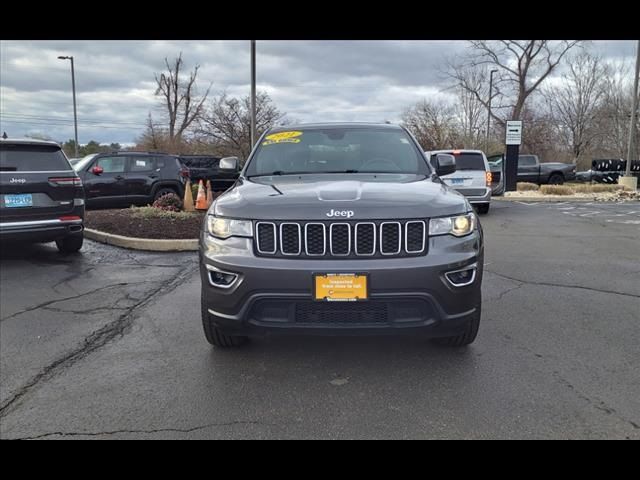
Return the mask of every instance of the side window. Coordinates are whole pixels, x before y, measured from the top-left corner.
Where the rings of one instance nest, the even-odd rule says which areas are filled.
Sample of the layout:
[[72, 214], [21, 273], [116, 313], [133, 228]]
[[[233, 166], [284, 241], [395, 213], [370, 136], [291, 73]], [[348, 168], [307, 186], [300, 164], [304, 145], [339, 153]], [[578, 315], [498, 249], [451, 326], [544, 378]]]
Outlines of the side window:
[[518, 165], [521, 166], [534, 166], [535, 164], [535, 159], [534, 157], [529, 155], [524, 155], [526, 156], [520, 156], [518, 160]]
[[129, 157], [129, 172], [147, 172], [151, 171], [155, 169], [155, 157], [140, 157], [137, 156], [133, 157]]
[[105, 157], [99, 158], [95, 164], [95, 166], [99, 166], [103, 168], [104, 173], [124, 173], [125, 169], [125, 165], [126, 157]]
[[166, 164], [166, 162], [165, 157], [156, 157], [156, 168], [159, 169], [164, 168]]

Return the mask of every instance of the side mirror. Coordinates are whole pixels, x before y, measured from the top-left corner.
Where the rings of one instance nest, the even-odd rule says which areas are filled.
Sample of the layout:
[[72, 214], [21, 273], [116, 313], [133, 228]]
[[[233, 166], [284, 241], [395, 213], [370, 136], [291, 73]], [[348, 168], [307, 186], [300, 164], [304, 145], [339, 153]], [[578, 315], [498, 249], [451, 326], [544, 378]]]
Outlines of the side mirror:
[[438, 176], [442, 176], [450, 174], [456, 172], [456, 165], [455, 156], [448, 154], [437, 154], [435, 159], [436, 167], [436, 173]]
[[101, 167], [99, 166], [95, 166], [90, 169], [90, 171], [95, 175], [99, 175], [103, 173], [104, 171], [105, 170]]
[[238, 172], [238, 157], [225, 157], [220, 160], [219, 165], [219, 170], [225, 172]]

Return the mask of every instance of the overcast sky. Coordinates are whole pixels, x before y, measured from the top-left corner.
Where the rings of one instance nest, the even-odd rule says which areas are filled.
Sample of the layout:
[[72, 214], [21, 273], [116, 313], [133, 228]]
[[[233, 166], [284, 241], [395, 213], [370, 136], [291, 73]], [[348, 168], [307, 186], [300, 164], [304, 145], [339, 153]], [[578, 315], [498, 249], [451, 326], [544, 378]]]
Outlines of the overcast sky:
[[[174, 58], [181, 50], [188, 70], [199, 64], [198, 86], [202, 92], [212, 82], [212, 95], [225, 91], [230, 95], [244, 96], [250, 92], [250, 42], [244, 41], [4, 41], [0, 42], [0, 129], [13, 138], [28, 134], [43, 134], [60, 141], [73, 138], [73, 114], [71, 88], [70, 62], [57, 59], [58, 55], [73, 55], [75, 64], [79, 131], [79, 141], [83, 144], [93, 139], [103, 143], [131, 143], [143, 131], [148, 112], [159, 117], [158, 98], [154, 96], [154, 73], [163, 71], [165, 57]], [[294, 121], [399, 121], [402, 110], [423, 98], [443, 95], [444, 82], [440, 71], [446, 59], [465, 52], [466, 41], [259, 41], [257, 48], [257, 89], [267, 91], [282, 112]], [[612, 61], [634, 61], [636, 41], [590, 41], [589, 49]]]

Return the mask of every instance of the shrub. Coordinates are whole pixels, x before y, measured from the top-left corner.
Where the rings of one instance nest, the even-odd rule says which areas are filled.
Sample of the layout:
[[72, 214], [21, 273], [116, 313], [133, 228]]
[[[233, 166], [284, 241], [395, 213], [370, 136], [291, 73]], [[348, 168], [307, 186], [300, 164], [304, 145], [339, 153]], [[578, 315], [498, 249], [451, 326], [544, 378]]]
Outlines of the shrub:
[[191, 218], [198, 215], [197, 213], [178, 211], [165, 210], [151, 206], [139, 207], [131, 206], [130, 211], [132, 217], [145, 219], [150, 218], [169, 218], [179, 220], [183, 220]]
[[618, 185], [609, 185], [595, 184], [593, 185], [576, 185], [572, 187], [576, 193], [594, 193], [613, 192], [620, 189]]
[[181, 199], [177, 195], [173, 193], [169, 193], [158, 198], [152, 205], [154, 208], [166, 211], [179, 212], [182, 210], [183, 206]]
[[517, 185], [517, 191], [538, 191], [540, 187], [536, 184], [527, 182], [518, 182]]
[[540, 192], [544, 195], [571, 195], [575, 193], [573, 189], [570, 187], [562, 185], [542, 185], [540, 188]]

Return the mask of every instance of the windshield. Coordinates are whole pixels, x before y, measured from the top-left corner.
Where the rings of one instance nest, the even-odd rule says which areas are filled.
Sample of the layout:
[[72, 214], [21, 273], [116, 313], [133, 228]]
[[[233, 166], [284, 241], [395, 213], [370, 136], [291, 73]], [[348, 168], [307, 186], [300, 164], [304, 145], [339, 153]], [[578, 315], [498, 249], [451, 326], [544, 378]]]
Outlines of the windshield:
[[91, 161], [97, 154], [98, 153], [93, 153], [95, 154], [90, 154], [84, 157], [73, 165], [73, 167], [76, 171], [80, 171], [85, 169]]
[[429, 167], [412, 140], [404, 130], [360, 127], [328, 127], [308, 129], [301, 128], [267, 135], [263, 139], [247, 168], [246, 176], [333, 173], [405, 173], [429, 175]]
[[70, 170], [70, 166], [61, 149], [57, 146], [43, 145], [13, 144], [13, 145], [0, 145], [0, 171], [7, 172], [67, 171]]

